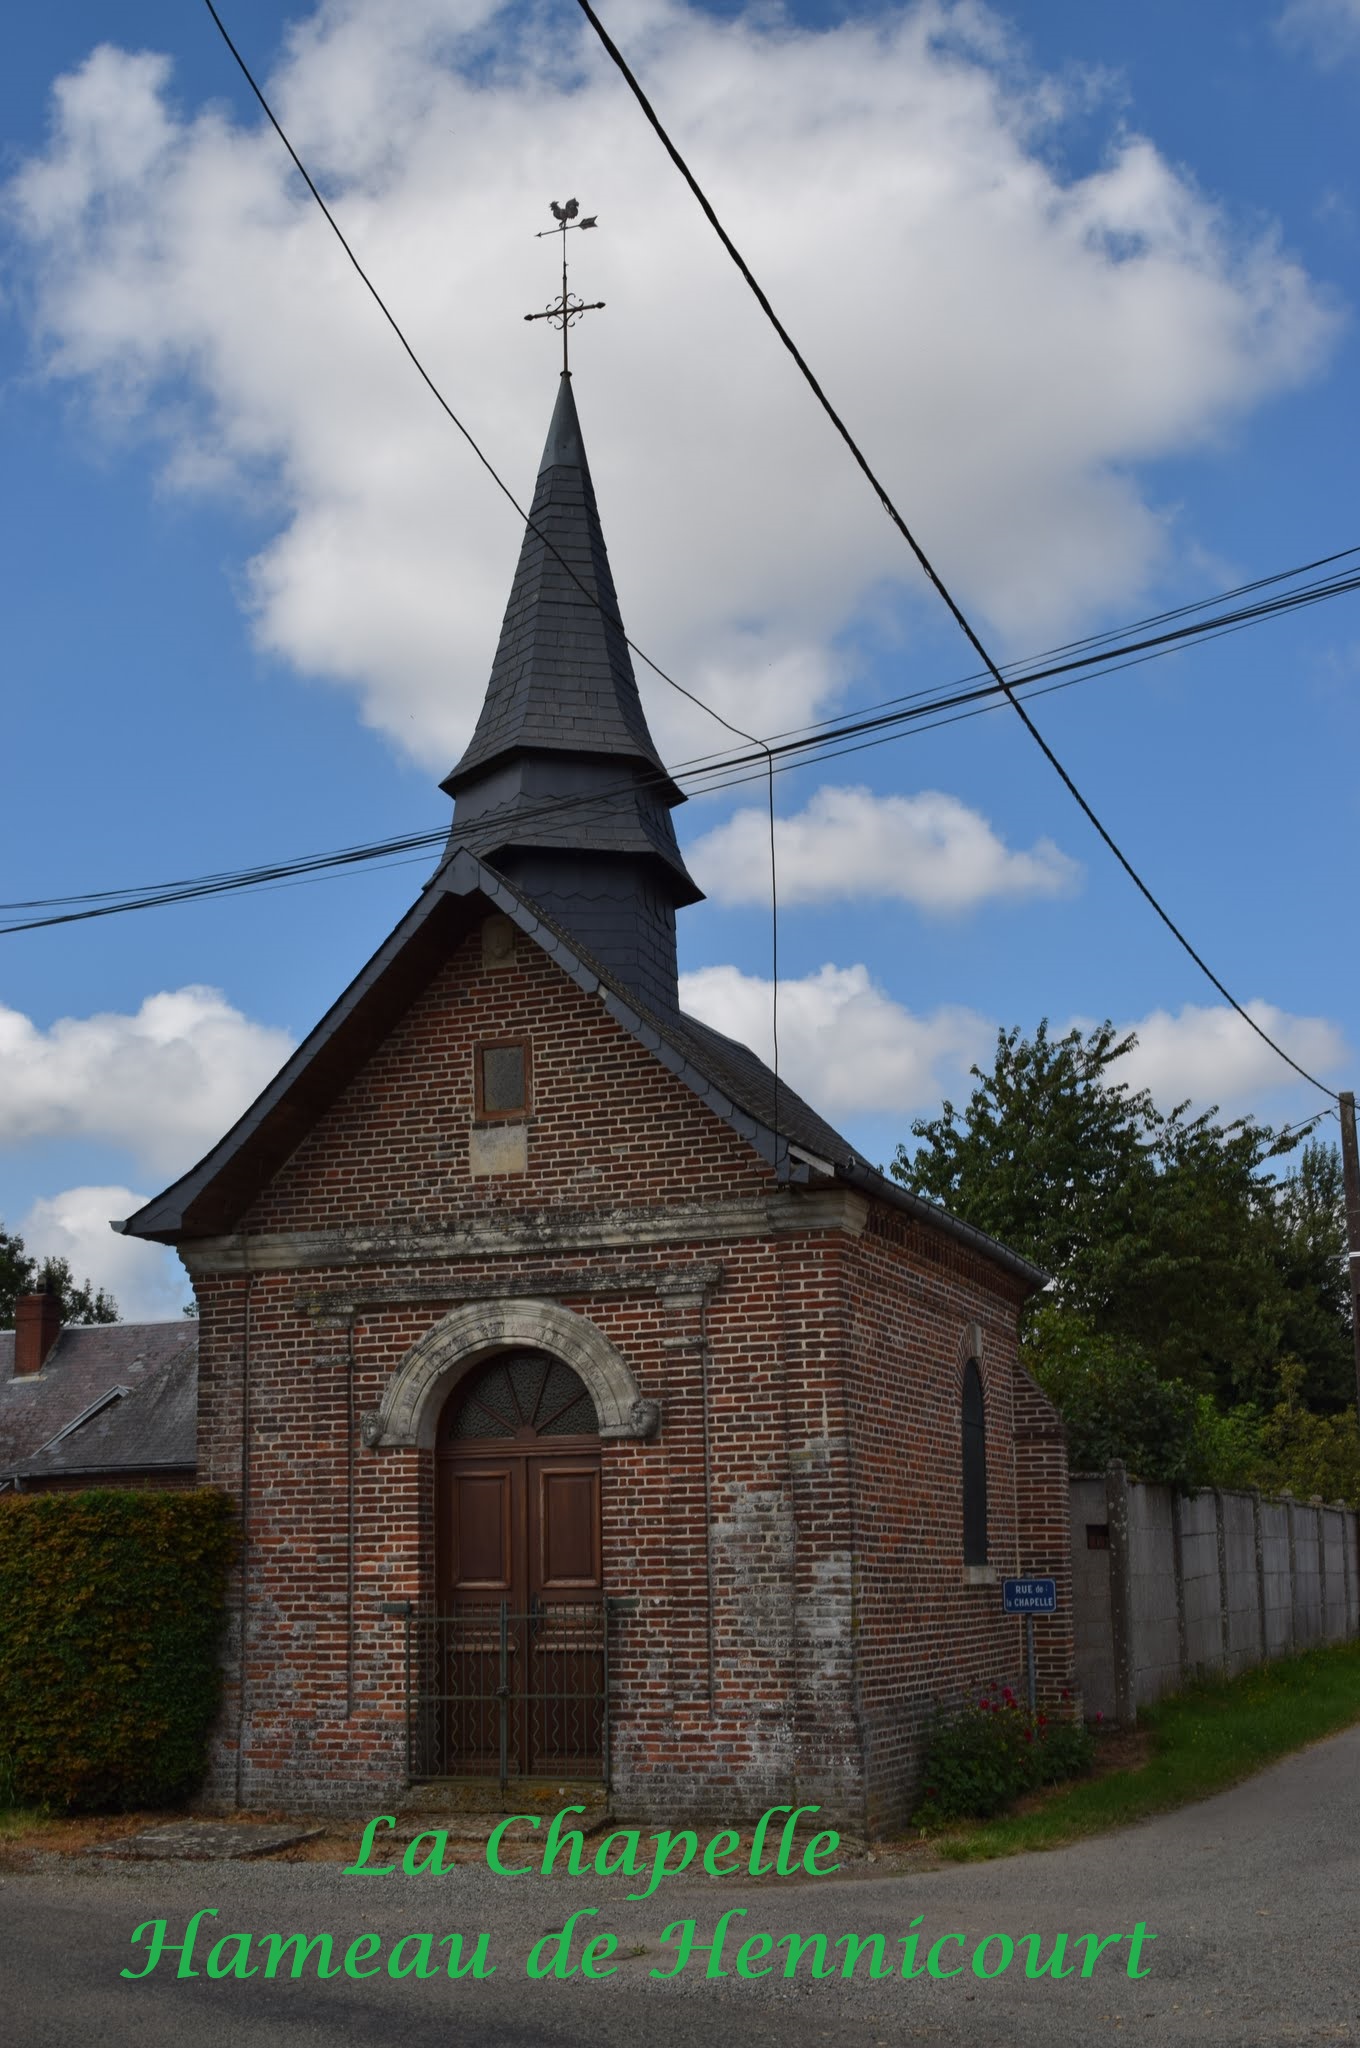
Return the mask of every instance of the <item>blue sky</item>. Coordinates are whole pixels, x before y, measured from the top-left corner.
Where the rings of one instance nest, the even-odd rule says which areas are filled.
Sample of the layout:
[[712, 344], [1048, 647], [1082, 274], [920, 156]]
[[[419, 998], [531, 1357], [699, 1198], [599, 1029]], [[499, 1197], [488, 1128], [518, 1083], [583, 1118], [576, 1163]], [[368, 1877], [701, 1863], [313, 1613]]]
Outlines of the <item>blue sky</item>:
[[[1016, 657], [1352, 544], [1360, 210], [1352, 164], [1360, 9], [1350, 0], [990, 8], [649, 5], [605, 12], [683, 148], [910, 519], [999, 655]], [[475, 717], [519, 543], [519, 524], [419, 386], [261, 126], [205, 11], [177, 0], [70, 3], [7, 20], [0, 81], [6, 196], [0, 312], [0, 488], [9, 636], [3, 844], [8, 901], [179, 877], [440, 824], [443, 776]], [[768, 732], [954, 679], [969, 660], [566, 0], [534, 10], [477, 0], [355, 1], [289, 10], [238, 0], [224, 14], [415, 344], [516, 491], [527, 495], [554, 394], [553, 342], [520, 318], [554, 291], [546, 201], [577, 191], [602, 224], [581, 254], [580, 287], [609, 306], [578, 333], [575, 385], [626, 621], [639, 644], [739, 723]], [[1143, 1029], [1137, 1070], [1160, 1095], [1295, 1120], [1322, 1102], [1222, 1014], [1217, 997], [1121, 877], [1012, 715], [1002, 710], [781, 779], [781, 1042], [789, 1077], [879, 1161], [1010, 1023], [1111, 1019]], [[420, 862], [227, 900], [0, 938], [0, 1218], [115, 1286], [128, 1313], [173, 1313], [185, 1293], [167, 1258], [116, 1243], [99, 1224], [199, 1156], [349, 979], [419, 888]], [[1218, 975], [1329, 1085], [1350, 1082], [1360, 1029], [1350, 910], [1360, 619], [1350, 599], [1037, 702], [1043, 731]], [[769, 929], [749, 788], [690, 803], [677, 824], [710, 904], [681, 917], [688, 1002], [752, 1042], [768, 1034]], [[723, 746], [724, 734], [643, 678], [653, 728], [672, 762]]]

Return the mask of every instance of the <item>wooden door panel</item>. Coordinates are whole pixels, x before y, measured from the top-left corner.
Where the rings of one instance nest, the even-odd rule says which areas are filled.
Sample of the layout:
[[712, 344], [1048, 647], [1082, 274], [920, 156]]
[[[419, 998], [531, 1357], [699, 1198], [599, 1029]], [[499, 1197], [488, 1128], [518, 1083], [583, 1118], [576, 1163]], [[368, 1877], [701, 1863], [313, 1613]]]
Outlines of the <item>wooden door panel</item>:
[[518, 1468], [513, 1461], [502, 1466], [479, 1465], [476, 1469], [450, 1465], [448, 1479], [450, 1506], [450, 1586], [452, 1596], [494, 1598], [513, 1597], [516, 1587], [516, 1527]]
[[531, 1583], [535, 1592], [546, 1595], [590, 1597], [601, 1589], [600, 1467], [598, 1459], [562, 1460], [530, 1458]]

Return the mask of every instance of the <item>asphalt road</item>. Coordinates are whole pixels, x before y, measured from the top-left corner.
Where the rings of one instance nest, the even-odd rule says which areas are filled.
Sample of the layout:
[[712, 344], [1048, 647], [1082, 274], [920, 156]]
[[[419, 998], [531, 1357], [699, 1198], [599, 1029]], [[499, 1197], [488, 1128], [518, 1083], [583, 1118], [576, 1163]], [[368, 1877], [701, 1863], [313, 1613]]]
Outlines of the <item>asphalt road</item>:
[[[710, 2045], [1352, 2045], [1360, 2034], [1357, 1891], [1360, 1881], [1360, 1727], [1299, 1753], [1246, 1785], [1170, 1817], [1056, 1852], [902, 1877], [873, 1875], [801, 1885], [680, 1880], [642, 1903], [625, 1899], [628, 1880], [497, 1879], [471, 1865], [439, 1878], [346, 1879], [325, 1864], [131, 1862], [81, 1857], [0, 1879], [0, 2036], [6, 2045]], [[853, 1977], [782, 1976], [783, 1953], [771, 1954], [775, 1974], [750, 1981], [734, 1975], [736, 1945], [753, 1931], [904, 1936], [919, 1915], [918, 1935], [985, 1935], [1129, 1934], [1140, 1919], [1155, 1935], [1141, 1952], [1145, 1978], [1127, 1977], [1128, 1943], [1108, 1946], [1088, 1977], [900, 1977], [901, 1946], [888, 1950], [889, 1977], [870, 1979], [866, 1959]], [[208, 1978], [208, 1948], [226, 1932], [328, 1931], [342, 1947], [363, 1930], [380, 1933], [388, 1950], [405, 1933], [488, 1932], [495, 1976], [450, 1982], [439, 1950], [433, 1978]], [[523, 1968], [532, 1944], [579, 1907], [594, 1906], [620, 1943], [611, 1978], [530, 1981]], [[178, 1941], [192, 1912], [215, 1906], [222, 1918], [204, 1922], [194, 1978], [178, 1979], [170, 1960], [139, 1981], [118, 1976], [148, 1959], [129, 1939], [138, 1922], [162, 1917]], [[649, 1975], [676, 1960], [658, 1938], [670, 1921], [693, 1919], [702, 1939], [729, 1906], [749, 1909], [731, 1924], [723, 1978], [707, 1979], [699, 1957], [672, 1980]], [[955, 1944], [936, 1959], [946, 1969], [963, 1960]]]

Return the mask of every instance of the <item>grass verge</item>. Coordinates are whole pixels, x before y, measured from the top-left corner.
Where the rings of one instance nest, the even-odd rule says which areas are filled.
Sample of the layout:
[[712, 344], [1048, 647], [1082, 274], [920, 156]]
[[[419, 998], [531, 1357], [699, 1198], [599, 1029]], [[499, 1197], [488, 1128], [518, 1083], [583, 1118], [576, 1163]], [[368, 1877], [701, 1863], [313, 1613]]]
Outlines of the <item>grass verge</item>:
[[48, 1810], [43, 1807], [30, 1808], [9, 1806], [0, 1806], [0, 1842], [16, 1841], [47, 1825], [49, 1817]]
[[1147, 1762], [1057, 1790], [1015, 1815], [946, 1831], [934, 1845], [939, 1855], [955, 1861], [975, 1861], [1059, 1846], [1082, 1837], [1132, 1824], [1145, 1818], [1211, 1796], [1304, 1745], [1360, 1721], [1360, 1641], [1284, 1658], [1229, 1682], [1203, 1684], [1147, 1708], [1139, 1720], [1151, 1743]]

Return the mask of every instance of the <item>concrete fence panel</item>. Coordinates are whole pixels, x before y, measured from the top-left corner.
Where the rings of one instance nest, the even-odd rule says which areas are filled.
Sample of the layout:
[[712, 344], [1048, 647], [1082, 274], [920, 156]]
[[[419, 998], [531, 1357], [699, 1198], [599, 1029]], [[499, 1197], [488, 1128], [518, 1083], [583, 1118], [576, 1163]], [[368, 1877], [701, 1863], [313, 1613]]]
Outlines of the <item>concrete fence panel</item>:
[[1218, 1492], [1219, 1554], [1223, 1583], [1223, 1608], [1226, 1631], [1225, 1668], [1230, 1676], [1261, 1662], [1264, 1658], [1260, 1581], [1256, 1545], [1255, 1499], [1249, 1492]]
[[1324, 1639], [1331, 1644], [1346, 1638], [1348, 1614], [1345, 1537], [1346, 1515], [1340, 1507], [1325, 1506], [1318, 1509], [1322, 1579], [1322, 1629]]
[[1071, 1485], [1075, 1669], [1086, 1712], [1131, 1722], [1138, 1708], [1199, 1677], [1235, 1674], [1259, 1662], [1360, 1634], [1360, 1537], [1353, 1509], [1223, 1490], [1184, 1494], [1130, 1480], [1118, 1462], [1102, 1477], [1075, 1477]]
[[1168, 1492], [1179, 1529], [1179, 1569], [1183, 1631], [1181, 1651], [1181, 1676], [1193, 1677], [1221, 1671], [1224, 1664], [1223, 1613], [1215, 1494], [1208, 1491], [1190, 1495], [1173, 1495]]
[[1114, 1652], [1111, 1619], [1111, 1552], [1106, 1480], [1102, 1477], [1077, 1477], [1071, 1481], [1070, 1496], [1072, 1540], [1074, 1632], [1074, 1669], [1076, 1681], [1088, 1719], [1098, 1714], [1107, 1720], [1115, 1718]]
[[1293, 1588], [1293, 1644], [1298, 1650], [1313, 1646], [1322, 1639], [1322, 1610], [1319, 1507], [1309, 1502], [1300, 1502], [1285, 1495], [1288, 1507], [1291, 1542]]
[[1172, 1493], [1169, 1487], [1129, 1483], [1129, 1583], [1131, 1610], [1133, 1692], [1137, 1705], [1150, 1702], [1177, 1688], [1181, 1673], [1180, 1635]]
[[1285, 1501], [1261, 1499], [1260, 1504], [1260, 1525], [1263, 1575], [1266, 1657], [1270, 1659], [1287, 1653], [1293, 1645], [1293, 1611], [1289, 1507]]

